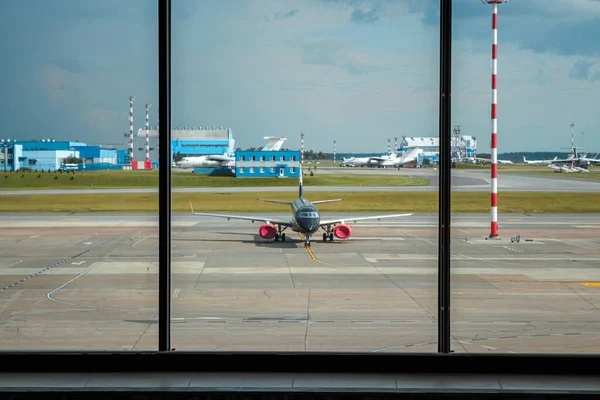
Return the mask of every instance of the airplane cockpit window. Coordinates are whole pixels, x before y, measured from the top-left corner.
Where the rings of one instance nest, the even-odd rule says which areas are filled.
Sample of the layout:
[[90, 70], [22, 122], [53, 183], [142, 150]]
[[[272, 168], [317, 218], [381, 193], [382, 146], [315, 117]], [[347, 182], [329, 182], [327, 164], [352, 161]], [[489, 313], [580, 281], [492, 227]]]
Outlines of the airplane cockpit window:
[[299, 215], [300, 218], [314, 218], [318, 217], [317, 213], [315, 212], [301, 212]]

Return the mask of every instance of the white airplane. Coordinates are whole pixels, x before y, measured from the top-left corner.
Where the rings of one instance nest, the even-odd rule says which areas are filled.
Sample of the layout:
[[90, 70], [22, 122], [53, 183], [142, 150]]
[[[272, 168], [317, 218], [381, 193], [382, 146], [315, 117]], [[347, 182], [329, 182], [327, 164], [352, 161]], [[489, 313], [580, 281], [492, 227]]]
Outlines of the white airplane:
[[246, 216], [223, 214], [204, 213], [194, 212], [192, 203], [190, 202], [191, 211], [194, 215], [232, 219], [248, 220], [253, 222], [258, 221], [263, 223], [258, 230], [260, 236], [265, 239], [271, 239], [285, 241], [286, 237], [284, 231], [289, 228], [291, 231], [296, 232], [302, 235], [306, 247], [310, 247], [310, 238], [321, 228], [324, 232], [322, 237], [324, 242], [328, 239], [332, 242], [334, 236], [340, 239], [348, 239], [352, 234], [351, 227], [346, 224], [347, 221], [369, 220], [409, 216], [413, 215], [416, 213], [383, 215], [363, 217], [351, 217], [332, 219], [321, 219], [321, 215], [314, 205], [322, 203], [341, 201], [343, 199], [323, 200], [311, 202], [303, 197], [302, 171], [300, 167], [299, 188], [298, 198], [293, 202], [277, 200], [263, 200], [263, 201], [286, 205], [291, 208], [291, 219], [285, 219], [255, 216]]
[[557, 161], [557, 156], [553, 157], [555, 158], [551, 160], [527, 160], [525, 156], [523, 156], [523, 160], [524, 164], [529, 165], [546, 165], [550, 164], [554, 161]]
[[381, 156], [365, 157], [355, 158], [357, 157], [348, 158], [350, 159], [343, 158], [342, 165], [351, 166], [359, 166], [357, 167], [371, 166], [376, 167], [385, 166], [387, 161], [393, 160], [397, 158], [395, 153], [391, 153]]
[[[184, 169], [207, 168], [223, 168], [227, 167], [231, 168], [235, 167], [235, 158], [225, 153], [222, 155], [208, 155], [183, 157], [182, 160], [174, 163], [175, 167]], [[264, 139], [269, 141], [260, 151], [276, 151], [280, 150], [284, 142], [288, 138], [282, 137], [264, 137]]]
[[207, 168], [215, 168], [230, 167], [235, 165], [235, 158], [227, 155], [227, 152], [222, 155], [207, 155], [191, 157], [183, 157], [181, 161], [175, 162], [175, 167], [184, 169]]
[[[489, 164], [491, 163], [491, 159], [475, 157], [467, 157], [462, 159], [464, 160], [462, 161], [467, 161], [467, 163], [480, 164]], [[503, 165], [510, 165], [514, 164], [512, 161], [508, 160], [502, 160], [498, 159], [496, 163]]]
[[597, 165], [600, 161], [599, 159], [587, 158], [586, 155], [578, 155], [577, 148], [573, 147], [569, 155], [566, 159], [558, 159], [552, 160], [551, 165], [566, 165], [571, 167], [572, 170], [574, 168], [586, 170], [592, 165]]

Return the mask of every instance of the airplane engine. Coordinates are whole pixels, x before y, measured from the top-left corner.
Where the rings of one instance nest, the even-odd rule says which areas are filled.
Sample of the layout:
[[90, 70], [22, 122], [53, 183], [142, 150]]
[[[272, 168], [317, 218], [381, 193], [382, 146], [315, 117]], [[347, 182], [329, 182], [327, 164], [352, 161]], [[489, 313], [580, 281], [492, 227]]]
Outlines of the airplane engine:
[[259, 234], [262, 238], [269, 239], [276, 237], [277, 231], [276, 227], [272, 224], [264, 224], [260, 226], [259, 230]]
[[346, 239], [350, 237], [352, 235], [352, 231], [350, 226], [343, 224], [341, 224], [336, 226], [333, 230], [334, 235], [338, 238], [342, 239]]

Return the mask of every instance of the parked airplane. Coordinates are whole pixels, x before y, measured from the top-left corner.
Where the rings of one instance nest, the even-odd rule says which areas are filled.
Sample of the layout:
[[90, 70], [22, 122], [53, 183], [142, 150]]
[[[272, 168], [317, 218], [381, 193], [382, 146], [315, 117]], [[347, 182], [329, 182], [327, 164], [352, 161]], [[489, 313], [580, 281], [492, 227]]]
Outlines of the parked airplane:
[[569, 166], [577, 172], [587, 172], [585, 171], [578, 171], [579, 169], [583, 170], [587, 170], [591, 165], [596, 165], [600, 163], [600, 159], [588, 158], [587, 159], [586, 155], [579, 155], [576, 148], [573, 146], [569, 155], [566, 159], [556, 159], [551, 161], [551, 165], [558, 166]]
[[386, 162], [396, 159], [396, 153], [390, 153], [382, 156], [362, 157], [354, 157], [347, 159], [343, 157], [342, 165], [346, 166], [350, 166], [365, 167], [363, 166], [379, 167], [384, 166]]
[[194, 212], [192, 202], [190, 201], [191, 212], [195, 215], [232, 219], [249, 220], [253, 222], [258, 221], [263, 223], [259, 229], [259, 235], [263, 238], [285, 241], [286, 237], [284, 231], [288, 228], [303, 235], [306, 247], [310, 247], [310, 238], [321, 228], [324, 232], [322, 237], [324, 242], [328, 239], [332, 242], [334, 236], [340, 239], [347, 239], [353, 234], [350, 226], [346, 225], [347, 221], [357, 221], [409, 216], [414, 215], [415, 211], [407, 214], [397, 214], [361, 217], [352, 217], [333, 219], [321, 219], [321, 215], [314, 205], [324, 203], [340, 201], [343, 199], [323, 200], [311, 202], [303, 197], [302, 170], [300, 170], [299, 187], [299, 191], [298, 198], [292, 202], [277, 200], [258, 199], [263, 201], [291, 206], [291, 220], [255, 216], [244, 216], [223, 214], [203, 213]]
[[[468, 162], [466, 163], [479, 164], [489, 164], [491, 163], [491, 159], [486, 158], [472, 157], [467, 157], [462, 159], [462, 160]], [[510, 165], [514, 164], [512, 161], [508, 160], [503, 160], [497, 159], [497, 163], [501, 165]]]
[[557, 156], [553, 157], [555, 158], [551, 160], [527, 160], [525, 156], [523, 156], [523, 160], [524, 164], [529, 165], [546, 165], [550, 164], [554, 161], [557, 161]]
[[[225, 153], [222, 155], [208, 155], [183, 157], [182, 160], [174, 163], [175, 167], [184, 169], [207, 168], [221, 168], [228, 167], [233, 168], [235, 165], [235, 158]], [[263, 138], [269, 142], [260, 150], [265, 151], [276, 151], [280, 150], [284, 142], [288, 138], [282, 137], [265, 137]]]
[[219, 168], [224, 167], [231, 166], [235, 164], [235, 158], [227, 155], [227, 152], [222, 155], [206, 155], [190, 157], [185, 157], [180, 161], [174, 163], [177, 168], [187, 169], [202, 168]]

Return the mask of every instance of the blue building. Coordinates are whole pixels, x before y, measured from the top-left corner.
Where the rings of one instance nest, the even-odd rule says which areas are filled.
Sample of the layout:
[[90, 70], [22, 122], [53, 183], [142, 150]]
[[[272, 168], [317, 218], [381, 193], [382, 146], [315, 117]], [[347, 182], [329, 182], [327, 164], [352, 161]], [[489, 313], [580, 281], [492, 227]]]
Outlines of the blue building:
[[278, 177], [299, 177], [300, 171], [300, 151], [272, 151], [266, 150], [264, 151], [237, 151], [235, 155], [236, 164], [235, 168], [236, 172], [236, 177], [243, 178]]
[[38, 171], [44, 170], [45, 171], [55, 171], [60, 169], [64, 159], [70, 157], [75, 157], [79, 158], [79, 151], [63, 150], [30, 150], [22, 152], [22, 157], [19, 158], [19, 168], [27, 168]]
[[11, 171], [15, 171], [19, 169], [20, 162], [23, 158], [22, 153], [22, 145], [16, 144], [13, 142], [6, 142], [2, 139], [0, 142], [0, 159], [1, 163], [0, 167], [3, 172]]
[[117, 150], [100, 146], [89, 146], [85, 143], [77, 141], [57, 141], [44, 139], [38, 141], [34, 140], [28, 141], [0, 140], [0, 169], [8, 171], [14, 171], [24, 168], [35, 170], [53, 171], [62, 168], [64, 158], [74, 157], [84, 159], [78, 168], [82, 170], [114, 169], [123, 167], [117, 165], [118, 161]]
[[86, 164], [90, 164], [95, 163], [104, 164], [106, 163], [113, 164], [117, 163], [117, 149], [107, 149], [100, 146], [77, 146], [73, 148], [75, 148], [79, 153], [79, 158], [82, 158]]
[[23, 151], [32, 151], [55, 150], [70, 150], [73, 148], [80, 146], [86, 146], [86, 144], [81, 142], [59, 141], [53, 141], [49, 139], [48, 140], [32, 141], [16, 141], [15, 144], [23, 145], [22, 146]]

